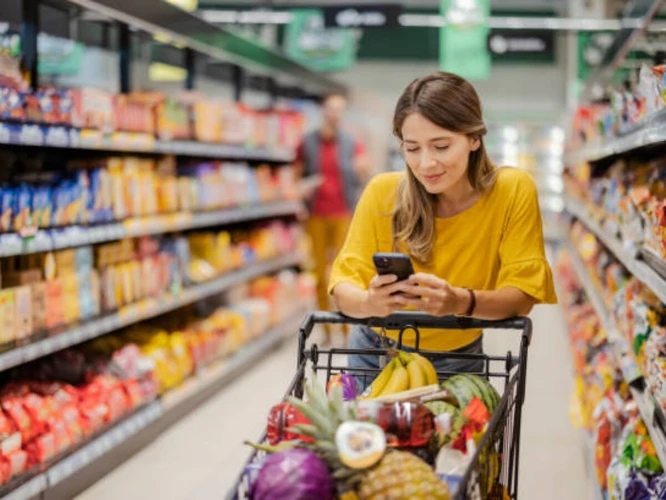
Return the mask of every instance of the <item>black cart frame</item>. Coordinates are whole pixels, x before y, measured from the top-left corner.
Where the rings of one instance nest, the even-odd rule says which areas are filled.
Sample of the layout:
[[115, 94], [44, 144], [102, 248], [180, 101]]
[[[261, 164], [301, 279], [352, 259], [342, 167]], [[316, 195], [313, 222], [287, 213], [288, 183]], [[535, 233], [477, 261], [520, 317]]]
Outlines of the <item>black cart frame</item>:
[[[466, 359], [483, 361], [483, 370], [473, 373], [489, 380], [494, 380], [504, 384], [503, 394], [484, 435], [465, 472], [455, 496], [455, 500], [486, 498], [502, 500], [508, 495], [511, 499], [517, 499], [518, 493], [521, 418], [525, 391], [528, 348], [532, 338], [532, 321], [528, 318], [516, 318], [499, 321], [491, 321], [452, 316], [436, 317], [419, 312], [404, 311], [393, 314], [385, 318], [358, 319], [331, 312], [315, 312], [306, 316], [300, 328], [297, 361], [297, 371], [285, 395], [302, 398], [306, 372], [325, 373], [326, 384], [332, 375], [345, 372], [372, 380], [381, 369], [349, 368], [346, 363], [338, 361], [350, 354], [364, 354], [385, 355], [389, 349], [343, 349], [339, 348], [321, 349], [315, 344], [308, 345], [308, 340], [315, 326], [328, 324], [359, 325], [388, 330], [399, 331], [398, 341], [395, 348], [401, 349], [404, 335], [414, 332], [414, 349], [432, 361], [440, 359]], [[419, 350], [419, 331], [422, 327], [443, 330], [496, 329], [521, 331], [519, 352], [516, 356], [509, 351], [502, 356]], [[255, 450], [249, 457], [246, 467], [227, 496], [227, 500], [248, 498], [249, 486], [248, 466], [257, 461], [264, 453]], [[440, 380], [450, 377], [456, 373], [437, 371]], [[265, 442], [265, 433], [260, 437], [260, 442]]]

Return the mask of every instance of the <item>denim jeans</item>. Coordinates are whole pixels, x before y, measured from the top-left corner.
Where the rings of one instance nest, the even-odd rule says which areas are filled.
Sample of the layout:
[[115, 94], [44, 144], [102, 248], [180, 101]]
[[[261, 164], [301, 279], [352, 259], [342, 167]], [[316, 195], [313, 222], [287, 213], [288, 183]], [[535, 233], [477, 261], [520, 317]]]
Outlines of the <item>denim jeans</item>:
[[[348, 348], [353, 349], [369, 349], [396, 348], [397, 341], [389, 338], [382, 339], [378, 333], [366, 326], [356, 326], [351, 333]], [[358, 371], [354, 372], [353, 368], [371, 368], [376, 369], [380, 368], [380, 356], [372, 354], [349, 354], [348, 360], [349, 373], [356, 377], [360, 393], [374, 380], [375, 374], [366, 374]], [[464, 373], [483, 372], [485, 368], [485, 363], [483, 359], [466, 359], [445, 358], [431, 360], [437, 372]], [[468, 345], [451, 352], [463, 354], [483, 354], [483, 344], [481, 337]], [[415, 349], [403, 345], [402, 350], [406, 352], [414, 352]], [[425, 354], [429, 351], [422, 350]]]

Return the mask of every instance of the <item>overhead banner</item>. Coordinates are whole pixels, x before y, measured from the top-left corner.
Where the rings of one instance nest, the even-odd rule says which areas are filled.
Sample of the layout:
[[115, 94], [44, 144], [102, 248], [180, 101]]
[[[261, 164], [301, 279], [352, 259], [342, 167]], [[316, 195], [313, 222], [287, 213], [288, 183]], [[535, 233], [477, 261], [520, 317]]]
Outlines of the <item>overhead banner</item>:
[[485, 80], [489, 78], [491, 67], [491, 58], [488, 48], [489, 23], [490, 11], [490, 0], [442, 0], [441, 7], [441, 14], [447, 22], [440, 30], [440, 46], [439, 57], [441, 70], [457, 74], [469, 80]]
[[341, 71], [353, 66], [356, 60], [356, 44], [351, 30], [338, 28], [326, 29], [324, 25], [324, 17], [322, 12], [317, 9], [292, 10], [292, 19], [286, 30], [285, 39], [285, 52], [290, 57], [315, 71], [326, 72]]
[[488, 38], [488, 49], [494, 59], [499, 57], [521, 61], [531, 58], [549, 60], [554, 60], [555, 56], [555, 32], [546, 30], [536, 31], [514, 30], [503, 30], [493, 29]]
[[325, 27], [354, 28], [370, 29], [381, 28], [393, 28], [400, 27], [399, 17], [402, 12], [403, 8], [402, 4], [380, 3], [371, 3], [355, 5], [348, 4], [333, 6], [326, 6], [322, 7], [324, 15]]

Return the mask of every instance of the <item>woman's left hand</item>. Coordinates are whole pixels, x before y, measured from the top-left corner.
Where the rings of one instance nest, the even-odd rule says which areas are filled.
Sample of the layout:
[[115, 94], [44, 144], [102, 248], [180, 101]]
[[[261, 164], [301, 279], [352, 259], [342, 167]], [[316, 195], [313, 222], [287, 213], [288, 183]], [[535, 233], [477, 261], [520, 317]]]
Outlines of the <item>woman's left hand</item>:
[[465, 313], [469, 306], [469, 294], [465, 289], [452, 286], [446, 281], [431, 274], [423, 273], [418, 273], [411, 276], [408, 280], [408, 284], [403, 287], [403, 293], [401, 300], [405, 306], [412, 307], [434, 316], [441, 316], [453, 314], [460, 315]]

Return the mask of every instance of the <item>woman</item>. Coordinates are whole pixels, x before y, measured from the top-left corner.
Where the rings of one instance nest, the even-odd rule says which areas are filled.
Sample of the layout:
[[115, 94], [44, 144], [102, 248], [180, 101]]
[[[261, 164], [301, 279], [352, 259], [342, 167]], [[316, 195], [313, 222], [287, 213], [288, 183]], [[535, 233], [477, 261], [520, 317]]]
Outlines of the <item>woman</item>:
[[[536, 303], [556, 303], [551, 271], [545, 256], [537, 188], [528, 173], [514, 168], [496, 168], [487, 156], [483, 142], [486, 131], [478, 95], [470, 83], [453, 74], [435, 73], [411, 82], [399, 99], [394, 113], [393, 132], [400, 140], [407, 167], [406, 172], [381, 174], [369, 183], [356, 208], [346, 241], [333, 266], [329, 287], [341, 312], [355, 318], [382, 317], [405, 308], [420, 310], [436, 316], [453, 314], [493, 320], [528, 314]], [[423, 328], [420, 339], [420, 349], [482, 354], [481, 330], [440, 331]], [[371, 259], [374, 252], [407, 252], [414, 265], [416, 273], [404, 282], [396, 282], [396, 276], [377, 276]], [[355, 349], [379, 348], [382, 341], [378, 333], [368, 327], [358, 327], [353, 332], [348, 345]], [[439, 371], [474, 372], [484, 368], [480, 360], [459, 360], [434, 363]], [[349, 367], [378, 368], [380, 361], [377, 356], [351, 355]], [[389, 345], [394, 345], [398, 332], [387, 331]], [[404, 342], [413, 345], [413, 336], [406, 332]]]

